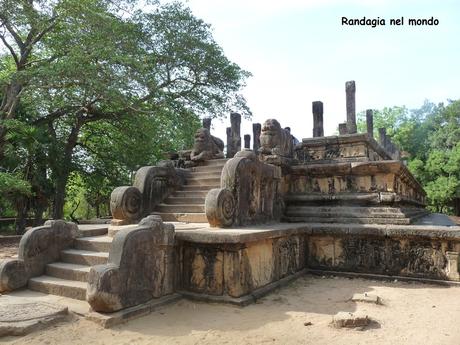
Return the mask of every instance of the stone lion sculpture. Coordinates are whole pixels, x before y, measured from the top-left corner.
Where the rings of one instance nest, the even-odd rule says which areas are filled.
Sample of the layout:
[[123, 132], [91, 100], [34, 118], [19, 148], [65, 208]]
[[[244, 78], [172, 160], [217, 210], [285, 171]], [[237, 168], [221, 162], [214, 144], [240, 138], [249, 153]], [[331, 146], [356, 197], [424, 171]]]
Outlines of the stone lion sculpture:
[[263, 154], [270, 155], [279, 155], [287, 157], [292, 157], [293, 149], [293, 144], [291, 134], [286, 130], [281, 128], [280, 123], [275, 119], [269, 119], [264, 122], [261, 130], [260, 141], [260, 145], [259, 152]]
[[223, 150], [224, 144], [222, 140], [211, 135], [208, 129], [204, 128], [201, 128], [196, 131], [195, 136], [195, 140], [193, 148], [190, 155], [190, 159], [195, 162], [199, 161], [203, 161], [213, 159], [224, 158]]

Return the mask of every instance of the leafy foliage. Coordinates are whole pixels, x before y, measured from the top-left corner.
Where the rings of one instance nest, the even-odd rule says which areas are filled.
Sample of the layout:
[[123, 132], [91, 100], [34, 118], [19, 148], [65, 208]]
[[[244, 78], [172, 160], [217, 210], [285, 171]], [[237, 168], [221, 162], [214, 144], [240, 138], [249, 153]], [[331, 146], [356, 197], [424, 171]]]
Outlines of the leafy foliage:
[[[201, 116], [217, 117], [234, 110], [251, 115], [244, 98], [238, 93], [250, 74], [226, 58], [221, 48], [213, 39], [209, 25], [194, 16], [185, 5], [175, 2], [161, 3], [157, 1], [143, 2], [128, 0], [115, 2], [108, 0], [1, 0], [0, 5], [0, 61], [0, 159], [5, 172], [14, 172], [30, 185], [34, 192], [22, 207], [24, 215], [32, 209], [38, 218], [51, 205], [53, 218], [64, 217], [63, 210], [70, 214], [75, 200], [84, 198], [92, 208], [105, 205], [112, 187], [130, 182], [133, 172], [142, 165], [153, 164], [163, 157], [165, 152], [189, 147]], [[66, 192], [69, 204], [64, 207]], [[86, 190], [83, 194], [75, 190]]]

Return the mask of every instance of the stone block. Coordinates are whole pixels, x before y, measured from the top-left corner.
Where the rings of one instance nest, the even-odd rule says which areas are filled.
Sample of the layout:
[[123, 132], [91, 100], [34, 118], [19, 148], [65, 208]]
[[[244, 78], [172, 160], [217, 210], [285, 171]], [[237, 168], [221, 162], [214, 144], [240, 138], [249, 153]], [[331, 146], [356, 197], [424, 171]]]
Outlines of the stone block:
[[351, 301], [356, 302], [360, 302], [376, 304], [381, 305], [382, 303], [381, 299], [379, 296], [368, 293], [357, 293], [352, 296]]
[[333, 316], [332, 326], [336, 328], [349, 328], [364, 327], [370, 324], [370, 318], [366, 314], [360, 313], [343, 312], [339, 312]]
[[48, 325], [61, 320], [68, 315], [68, 309], [69, 308], [53, 304], [42, 302], [35, 302], [31, 303], [19, 303], [21, 304], [4, 303], [0, 304], [0, 336], [21, 336], [43, 328]]

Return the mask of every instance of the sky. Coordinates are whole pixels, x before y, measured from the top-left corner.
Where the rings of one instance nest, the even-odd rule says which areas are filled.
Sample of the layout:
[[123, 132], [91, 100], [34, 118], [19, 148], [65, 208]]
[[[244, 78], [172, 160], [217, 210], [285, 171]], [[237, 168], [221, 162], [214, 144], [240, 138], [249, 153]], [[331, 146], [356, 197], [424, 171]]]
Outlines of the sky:
[[[300, 139], [312, 137], [312, 101], [322, 101], [324, 105], [324, 135], [331, 135], [336, 132], [338, 123], [346, 121], [345, 82], [351, 80], [356, 81], [356, 110], [380, 109], [386, 106], [404, 105], [411, 109], [420, 107], [426, 99], [436, 103], [460, 98], [460, 1], [456, 0], [403, 0], [268, 0], [264, 1], [244, 0], [187, 0], [187, 4], [195, 15], [211, 25], [214, 37], [229, 59], [254, 75], [247, 80], [247, 85], [242, 91], [253, 114], [252, 120], [242, 120], [241, 135], [252, 134], [252, 122], [262, 123], [269, 118], [277, 118], [283, 127], [290, 126], [293, 135]], [[353, 18], [385, 19], [385, 26], [342, 26], [342, 17]], [[225, 140], [225, 129], [230, 122], [228, 114], [223, 120], [213, 120], [213, 134]], [[440, 20], [438, 26], [408, 26], [408, 18], [432, 18]], [[404, 26], [390, 26], [390, 18], [405, 18]]]

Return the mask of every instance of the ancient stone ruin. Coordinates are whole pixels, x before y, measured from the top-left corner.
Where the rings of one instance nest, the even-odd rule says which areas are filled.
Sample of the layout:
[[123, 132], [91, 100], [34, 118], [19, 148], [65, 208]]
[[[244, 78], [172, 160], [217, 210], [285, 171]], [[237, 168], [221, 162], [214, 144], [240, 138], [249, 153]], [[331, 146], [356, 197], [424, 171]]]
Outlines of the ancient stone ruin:
[[94, 311], [106, 313], [126, 310], [174, 296], [171, 301], [181, 297], [243, 305], [250, 303], [279, 285], [307, 272], [348, 272], [397, 277], [459, 281], [458, 260], [460, 249], [460, 227], [438, 224], [426, 215], [424, 190], [400, 159], [400, 153], [383, 128], [379, 130], [379, 141], [374, 139], [372, 110], [366, 111], [367, 133], [357, 133], [355, 107], [356, 83], [346, 82], [346, 122], [339, 125], [339, 135], [323, 136], [323, 102], [312, 102], [313, 136], [294, 145], [292, 136], [276, 119], [270, 119], [261, 124], [253, 124], [253, 150], [247, 135], [241, 150], [240, 114], [231, 113], [231, 126], [227, 130], [227, 149], [221, 140], [211, 136], [211, 119], [205, 119], [202, 128], [196, 132], [194, 148], [179, 152], [175, 159], [137, 170], [133, 185], [115, 188], [111, 198], [112, 223], [108, 226], [79, 226], [61, 221], [54, 221], [28, 231], [21, 241], [18, 259], [5, 261], [0, 264], [0, 291], [5, 292], [26, 286], [34, 290], [87, 300]]

